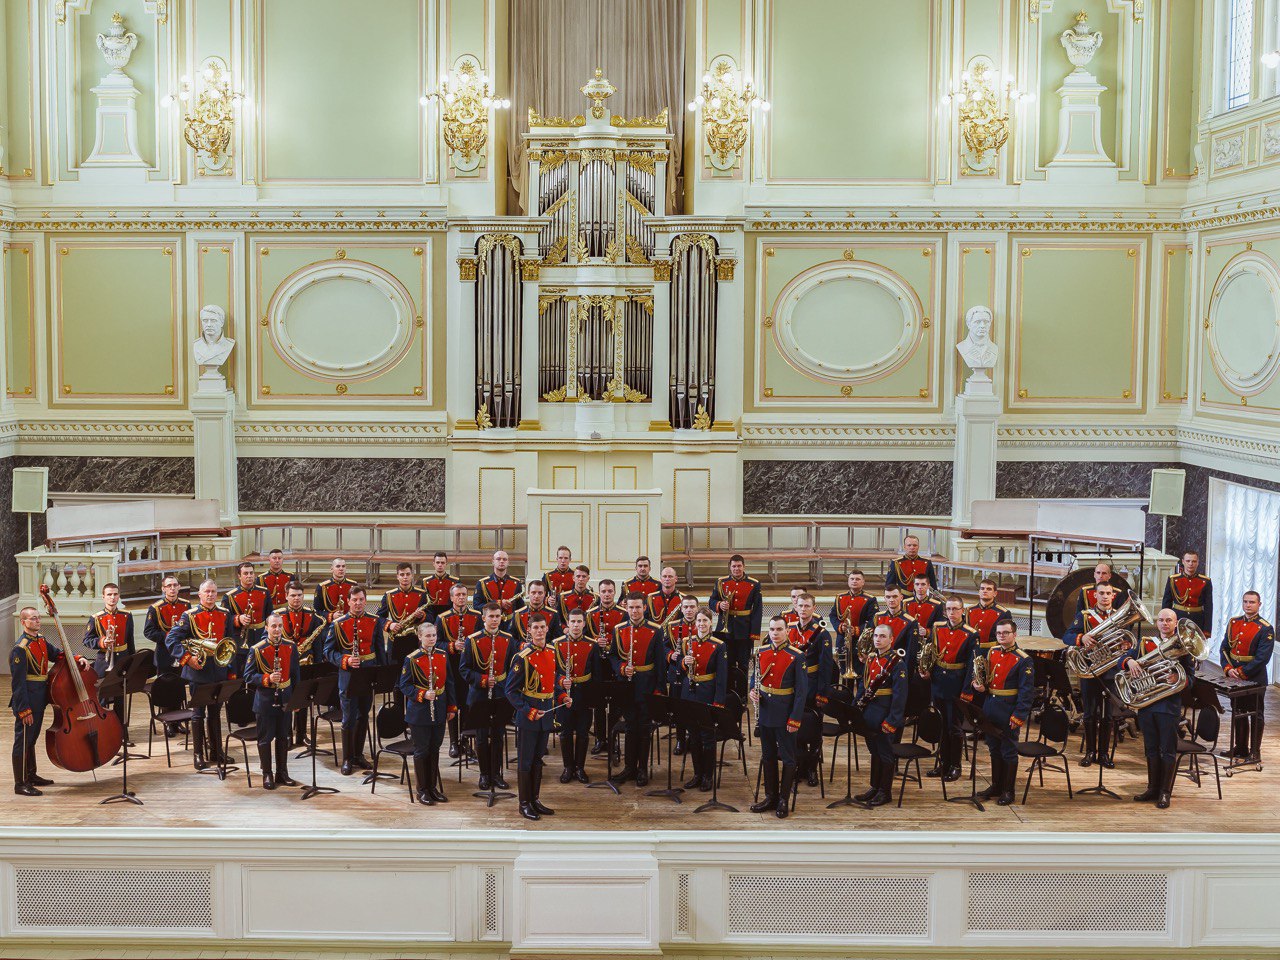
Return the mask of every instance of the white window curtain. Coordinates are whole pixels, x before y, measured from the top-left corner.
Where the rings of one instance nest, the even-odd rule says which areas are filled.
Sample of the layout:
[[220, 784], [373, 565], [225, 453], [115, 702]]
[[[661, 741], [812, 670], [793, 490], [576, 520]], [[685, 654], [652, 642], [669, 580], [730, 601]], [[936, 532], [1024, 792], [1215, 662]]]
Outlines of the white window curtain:
[[1278, 571], [1280, 567], [1280, 494], [1215, 479], [1210, 480], [1208, 571], [1214, 582], [1214, 617], [1213, 632], [1215, 653], [1229, 618], [1240, 613], [1240, 600], [1244, 592], [1255, 589], [1261, 596], [1261, 616], [1274, 622], [1276, 608]]
[[509, 54], [512, 106], [508, 116], [509, 211], [524, 207], [527, 157], [521, 134], [527, 132], [528, 109], [533, 106], [540, 115], [573, 117], [589, 105], [579, 90], [598, 66], [619, 91], [607, 103], [614, 113], [627, 116], [652, 116], [667, 108], [673, 135], [668, 182], [668, 212], [676, 211], [682, 179], [682, 153], [685, 106], [685, 0], [512, 0], [509, 23]]

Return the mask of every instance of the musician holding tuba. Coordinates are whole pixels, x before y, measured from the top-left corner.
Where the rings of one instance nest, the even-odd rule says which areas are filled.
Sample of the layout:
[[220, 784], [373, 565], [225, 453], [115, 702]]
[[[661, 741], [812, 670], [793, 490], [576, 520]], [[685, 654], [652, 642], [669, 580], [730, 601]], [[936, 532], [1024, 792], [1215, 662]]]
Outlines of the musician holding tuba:
[[943, 619], [933, 623], [921, 654], [920, 667], [929, 679], [932, 701], [944, 724], [936, 766], [926, 774], [953, 783], [961, 777], [962, 743], [961, 719], [956, 701], [964, 690], [965, 672], [978, 650], [979, 635], [977, 630], [964, 621], [964, 601], [954, 595], [946, 600]]
[[1017, 628], [1013, 620], [1003, 620], [996, 624], [996, 645], [985, 657], [985, 679], [974, 676], [972, 664], [967, 687], [988, 694], [982, 705], [983, 715], [1002, 733], [998, 736], [987, 735], [986, 739], [991, 758], [991, 787], [977, 795], [981, 799], [996, 798], [996, 803], [1003, 806], [1013, 804], [1018, 767], [1017, 739], [1020, 731], [1029, 718], [1034, 696], [1034, 671], [1029, 656], [1016, 646]]
[[[808, 679], [802, 654], [790, 648], [785, 618], [779, 615], [771, 618], [768, 627], [768, 642], [755, 650], [751, 658], [752, 679], [749, 683], [748, 699], [755, 711], [757, 731], [761, 744], [763, 798], [749, 808], [752, 813], [761, 813], [773, 809], [778, 819], [788, 816], [796, 757], [796, 740], [807, 695]], [[778, 765], [780, 759], [782, 764], [780, 777]]]
[[[1167, 695], [1137, 707], [1138, 723], [1143, 739], [1147, 770], [1147, 789], [1133, 798], [1135, 802], [1155, 802], [1159, 809], [1169, 808], [1177, 760], [1176, 750], [1182, 701], [1176, 695]], [[1180, 649], [1178, 617], [1173, 610], [1167, 608], [1159, 611], [1156, 617], [1156, 636], [1138, 640], [1138, 646], [1122, 659], [1120, 668], [1130, 680], [1137, 681], [1149, 676], [1147, 656], [1159, 651]], [[1189, 652], [1176, 658], [1188, 678], [1194, 674], [1195, 659]]]
[[[228, 678], [228, 666], [235, 654], [237, 632], [231, 612], [217, 605], [219, 588], [213, 579], [206, 579], [198, 586], [198, 604], [182, 614], [164, 640], [171, 656], [181, 669], [181, 676], [192, 688], [224, 681]], [[200, 770], [222, 762], [222, 745], [220, 709], [208, 711], [202, 706], [194, 708], [191, 727], [193, 743], [193, 762], [196, 769]]]
[[[261, 768], [263, 790], [273, 790], [278, 786], [297, 786], [297, 782], [290, 777], [287, 769], [288, 753], [292, 742], [289, 716], [284, 707], [302, 677], [298, 646], [284, 635], [284, 615], [274, 612], [267, 616], [265, 623], [265, 637], [250, 648], [245, 667], [246, 685], [254, 691], [254, 712], [257, 719], [257, 743]], [[275, 766], [273, 774], [273, 751]]]
[[437, 647], [439, 632], [436, 622], [418, 624], [416, 635], [419, 647], [405, 657], [397, 686], [405, 699], [405, 715], [413, 745], [414, 771], [417, 781], [419, 802], [426, 806], [448, 801], [443, 792], [439, 766], [440, 752], [447, 724], [457, 713], [453, 670], [447, 651]]
[[[1101, 676], [1080, 676], [1080, 683], [1085, 731], [1085, 751], [1079, 762], [1085, 768], [1096, 762], [1107, 768], [1115, 767], [1110, 755], [1110, 742], [1112, 703], [1103, 693], [1104, 686], [1114, 670], [1108, 670]], [[1079, 613], [1062, 638], [1067, 647], [1078, 647], [1086, 655], [1098, 645], [1093, 632], [1112, 617], [1115, 589], [1110, 583], [1099, 582], [1094, 589], [1096, 605]]]

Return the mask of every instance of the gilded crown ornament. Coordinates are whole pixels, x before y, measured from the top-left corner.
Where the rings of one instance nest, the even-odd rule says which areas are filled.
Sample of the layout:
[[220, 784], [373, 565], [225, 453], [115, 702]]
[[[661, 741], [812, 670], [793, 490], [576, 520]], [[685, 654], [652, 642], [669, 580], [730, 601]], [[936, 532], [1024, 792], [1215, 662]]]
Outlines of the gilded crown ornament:
[[1074, 26], [1061, 34], [1059, 38], [1068, 58], [1075, 68], [1075, 73], [1087, 73], [1086, 68], [1101, 47], [1103, 40], [1101, 32], [1089, 32], [1087, 12], [1081, 11], [1077, 14]]
[[593, 103], [589, 113], [593, 119], [599, 121], [605, 120], [609, 115], [604, 103], [618, 90], [611, 82], [603, 76], [602, 68], [596, 68], [593, 77], [579, 89]]

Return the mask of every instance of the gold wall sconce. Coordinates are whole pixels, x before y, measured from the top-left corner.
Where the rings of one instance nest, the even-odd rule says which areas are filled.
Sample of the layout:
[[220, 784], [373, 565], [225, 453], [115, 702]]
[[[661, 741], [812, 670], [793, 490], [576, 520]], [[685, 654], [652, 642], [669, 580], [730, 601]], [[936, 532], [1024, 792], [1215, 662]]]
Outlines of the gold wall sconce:
[[771, 104], [757, 94], [750, 76], [741, 74], [730, 56], [719, 56], [712, 61], [709, 70], [702, 78], [701, 92], [687, 105], [690, 112], [701, 112], [707, 151], [707, 162], [712, 169], [722, 173], [730, 172], [740, 164], [742, 153], [746, 145], [753, 113], [763, 114], [771, 110]]
[[201, 64], [197, 85], [189, 76], [180, 77], [178, 90], [163, 97], [162, 104], [167, 107], [178, 106], [182, 111], [182, 130], [184, 140], [196, 153], [198, 175], [225, 175], [230, 173], [230, 163], [233, 153], [232, 144], [235, 125], [245, 96], [233, 88], [231, 75], [227, 62], [218, 57], [208, 57]]
[[484, 73], [477, 58], [465, 54], [458, 61], [452, 74], [442, 73], [437, 90], [425, 94], [419, 101], [425, 106], [435, 101], [439, 104], [444, 143], [449, 153], [449, 161], [457, 173], [472, 174], [485, 164], [490, 117], [493, 111], [510, 108], [510, 99], [495, 97], [490, 80]]
[[996, 173], [999, 151], [1008, 142], [1011, 118], [1018, 105], [1030, 102], [1035, 95], [1016, 89], [1014, 77], [1002, 75], [988, 57], [978, 56], [973, 58], [942, 100], [947, 107], [956, 106], [960, 135], [961, 174], [969, 176], [990, 176]]

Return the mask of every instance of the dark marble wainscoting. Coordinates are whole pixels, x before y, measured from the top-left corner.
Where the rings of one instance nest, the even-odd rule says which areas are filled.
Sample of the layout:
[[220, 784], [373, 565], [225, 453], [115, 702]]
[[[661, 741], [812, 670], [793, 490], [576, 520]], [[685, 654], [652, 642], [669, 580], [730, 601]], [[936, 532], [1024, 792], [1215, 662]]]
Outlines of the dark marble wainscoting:
[[113, 493], [136, 495], [176, 494], [189, 496], [195, 493], [194, 459], [190, 457], [148, 457], [64, 456], [42, 457], [21, 456], [14, 458], [13, 467], [45, 466], [49, 468], [49, 488], [51, 492], [72, 493]]
[[[1180, 467], [1176, 463], [1107, 461], [1000, 461], [997, 466], [996, 483], [996, 497], [1004, 499], [1074, 499], [1145, 498], [1149, 495], [1151, 470], [1158, 468]], [[1158, 547], [1160, 543], [1160, 517], [1148, 516], [1146, 520], [1146, 541], [1148, 546]], [[1170, 519], [1170, 538], [1173, 532], [1173, 518]]]
[[12, 511], [12, 470], [16, 464], [13, 457], [0, 458], [0, 598], [8, 597], [17, 592], [17, 567], [13, 560], [14, 554], [26, 548], [24, 518]]
[[798, 458], [794, 460], [750, 460], [743, 463], [743, 514], [819, 515], [834, 514], [937, 516], [950, 514], [953, 464], [949, 461], [923, 461], [821, 460]]
[[445, 460], [437, 458], [241, 458], [237, 462], [240, 512], [379, 512], [394, 513], [443, 512], [445, 508]]

